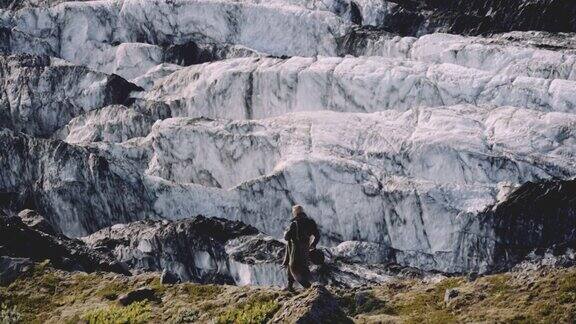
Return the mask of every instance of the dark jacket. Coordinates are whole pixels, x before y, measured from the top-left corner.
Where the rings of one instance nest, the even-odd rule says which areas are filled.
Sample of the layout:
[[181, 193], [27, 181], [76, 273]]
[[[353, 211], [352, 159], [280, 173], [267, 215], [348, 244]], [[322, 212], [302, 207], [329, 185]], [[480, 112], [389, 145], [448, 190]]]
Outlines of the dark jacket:
[[[288, 242], [283, 265], [294, 264], [308, 267], [308, 254], [309, 250], [315, 248], [320, 238], [320, 236], [317, 225], [313, 219], [309, 218], [305, 213], [301, 213], [292, 219], [289, 229], [285, 232], [284, 239]], [[311, 242], [311, 235], [315, 238]]]

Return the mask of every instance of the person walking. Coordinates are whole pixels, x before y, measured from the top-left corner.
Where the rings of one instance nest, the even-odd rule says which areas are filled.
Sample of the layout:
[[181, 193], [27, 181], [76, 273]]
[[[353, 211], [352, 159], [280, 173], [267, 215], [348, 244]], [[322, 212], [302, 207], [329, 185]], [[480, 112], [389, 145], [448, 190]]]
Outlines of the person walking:
[[292, 206], [292, 217], [290, 225], [284, 236], [287, 243], [283, 265], [287, 270], [288, 284], [285, 290], [294, 291], [294, 281], [306, 288], [312, 286], [310, 282], [311, 278], [309, 267], [309, 255], [310, 251], [315, 250], [320, 238], [320, 234], [316, 223], [304, 213], [303, 207], [299, 205]]

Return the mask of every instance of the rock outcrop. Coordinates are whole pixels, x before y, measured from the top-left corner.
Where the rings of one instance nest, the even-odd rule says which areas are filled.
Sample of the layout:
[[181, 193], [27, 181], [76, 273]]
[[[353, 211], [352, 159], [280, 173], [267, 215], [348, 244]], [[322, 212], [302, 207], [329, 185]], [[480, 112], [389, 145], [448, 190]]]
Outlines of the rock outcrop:
[[569, 181], [550, 181], [534, 183], [530, 182], [525, 184], [510, 194], [508, 198], [480, 217], [488, 218], [480, 224], [493, 224], [493, 230], [497, 239], [494, 252], [494, 262], [498, 270], [506, 270], [522, 260], [531, 253], [540, 254], [548, 253], [550, 257], [572, 254], [572, 260], [576, 245], [576, 180]]
[[39, 262], [48, 260], [53, 267], [70, 271], [84, 271], [88, 272], [99, 271], [107, 271], [128, 274], [127, 269], [110, 256], [90, 249], [81, 241], [70, 239], [61, 235], [52, 235], [28, 226], [19, 218], [0, 215], [0, 250], [3, 281], [7, 282], [13, 279], [26, 268], [31, 269], [32, 261]]
[[340, 308], [337, 301], [325, 287], [319, 285], [315, 285], [305, 292], [296, 296], [285, 304], [284, 308], [280, 309], [272, 320], [272, 322], [284, 323], [286, 322], [303, 324], [307, 324], [325, 322], [342, 324], [347, 323], [354, 323]]
[[119, 262], [125, 263], [131, 269], [135, 271], [160, 271], [165, 270], [175, 275], [182, 281], [189, 281], [207, 283], [235, 283], [233, 270], [230, 264], [231, 260], [225, 250], [226, 242], [242, 236], [258, 234], [256, 228], [237, 222], [233, 222], [221, 219], [198, 216], [192, 218], [173, 222], [163, 221], [143, 221], [122, 225], [117, 225], [99, 231], [83, 239], [93, 249], [113, 254]]
[[4, 256], [0, 256], [0, 286], [7, 286], [19, 277], [24, 274], [31, 270], [33, 266], [33, 262], [27, 258], [17, 258]]

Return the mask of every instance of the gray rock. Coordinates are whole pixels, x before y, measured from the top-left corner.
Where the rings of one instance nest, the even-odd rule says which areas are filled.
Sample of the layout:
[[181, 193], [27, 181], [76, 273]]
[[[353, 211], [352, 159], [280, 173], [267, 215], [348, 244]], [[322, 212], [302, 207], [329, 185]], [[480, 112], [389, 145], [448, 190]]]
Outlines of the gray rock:
[[28, 271], [33, 267], [33, 263], [30, 259], [26, 258], [15, 258], [4, 256], [0, 256], [0, 285], [8, 285], [18, 278], [19, 276]]
[[[284, 243], [260, 232], [253, 227], [237, 221], [199, 216], [176, 221], [140, 221], [109, 227], [81, 239], [95, 250], [114, 255], [117, 261], [128, 266], [132, 272], [151, 271], [162, 271], [161, 281], [166, 284], [184, 281], [207, 283], [248, 285], [265, 285], [282, 286], [286, 284], [286, 272], [281, 267], [285, 247]], [[312, 271], [317, 282], [336, 287], [353, 287], [365, 284], [371, 285], [387, 281], [391, 276], [414, 277], [424, 277], [425, 271], [413, 276], [409, 270], [399, 266], [353, 262], [333, 256], [320, 267], [313, 266]], [[330, 249], [324, 249], [328, 255]]]
[[2, 254], [14, 258], [25, 258], [37, 262], [49, 260], [51, 265], [56, 268], [71, 271], [75, 270], [88, 272], [99, 271], [108, 271], [129, 274], [121, 264], [120, 264], [109, 255], [89, 248], [81, 241], [70, 239], [62, 235], [51, 235], [36, 229], [29, 227], [18, 217], [11, 217], [3, 216], [0, 211], [0, 243]]
[[97, 152], [55, 140], [47, 140], [35, 138], [6, 129], [0, 129], [0, 207], [16, 210], [22, 210], [34, 202], [36, 210], [61, 232], [70, 237], [82, 236], [104, 227], [152, 216], [149, 193], [144, 187], [142, 178], [128, 165], [114, 162]]
[[160, 283], [164, 285], [169, 284], [175, 284], [180, 282], [180, 280], [177, 276], [165, 269], [162, 272], [160, 279]]
[[21, 211], [18, 215], [22, 220], [28, 227], [54, 236], [57, 232], [52, 226], [45, 218], [35, 211], [30, 209], [26, 209]]
[[258, 230], [251, 226], [239, 222], [216, 218], [208, 218], [200, 215], [188, 219], [173, 221], [138, 221], [122, 225], [118, 225], [103, 229], [83, 239], [88, 245], [101, 251], [113, 254], [119, 262], [127, 265], [132, 269], [142, 271], [165, 271], [175, 276], [177, 280], [207, 283], [234, 284], [233, 271], [229, 265], [229, 259], [225, 247], [228, 241], [244, 236], [258, 234]]
[[146, 300], [151, 301], [159, 301], [159, 299], [156, 295], [154, 290], [145, 286], [144, 288], [140, 288], [133, 291], [128, 292], [127, 294], [123, 295], [118, 298], [118, 303], [124, 306], [127, 306], [133, 303]]
[[450, 289], [447, 289], [445, 292], [444, 298], [444, 302], [448, 304], [449, 303], [454, 299], [459, 296], [459, 290], [454, 288]]
[[297, 323], [301, 324], [310, 323], [354, 323], [351, 319], [347, 317], [343, 311], [339, 306], [338, 302], [327, 289], [323, 286], [315, 284], [310, 288], [286, 302], [280, 310], [279, 310], [271, 321], [275, 323]]

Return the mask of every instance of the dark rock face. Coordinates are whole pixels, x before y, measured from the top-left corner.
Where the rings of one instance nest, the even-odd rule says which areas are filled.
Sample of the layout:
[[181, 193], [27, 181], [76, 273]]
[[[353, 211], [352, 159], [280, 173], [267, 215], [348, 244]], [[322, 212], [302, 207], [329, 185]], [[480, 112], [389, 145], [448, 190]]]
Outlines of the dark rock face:
[[463, 0], [450, 1], [446, 0], [397, 0], [399, 6], [387, 16], [383, 28], [389, 31], [407, 35], [413, 35], [437, 31], [462, 34], [473, 34], [473, 35], [505, 32], [515, 30], [525, 31], [534, 30], [557, 32], [576, 32], [576, 5], [573, 1], [563, 0], [475, 0], [471, 1]]
[[205, 283], [234, 283], [231, 272], [226, 265], [229, 260], [225, 247], [227, 241], [243, 236], [259, 234], [254, 227], [238, 222], [215, 218], [209, 218], [198, 216], [193, 218], [171, 222], [165, 221], [139, 221], [124, 225], [119, 225], [103, 229], [83, 239], [88, 245], [97, 250], [112, 253], [120, 261], [137, 271], [166, 271], [176, 276], [178, 280]]
[[191, 41], [184, 44], [169, 44], [163, 47], [164, 49], [164, 62], [174, 63], [182, 66], [186, 66], [221, 60], [229, 58], [249, 56], [256, 55], [256, 52], [246, 48], [237, 47], [224, 44], [198, 44], [195, 42]]
[[268, 236], [260, 235], [259, 236], [239, 237], [237, 241], [240, 248], [229, 250], [229, 256], [235, 261], [247, 264], [254, 264], [261, 262], [281, 263], [283, 261], [285, 244]]
[[[123, 103], [131, 92], [140, 88], [116, 75], [110, 75], [92, 71], [85, 67], [68, 65], [53, 65], [50, 57], [24, 54], [4, 56], [0, 54], [0, 83], [2, 90], [0, 94], [0, 127], [7, 128], [36, 136], [47, 137], [59, 128], [65, 125], [73, 118], [85, 112], [112, 104], [118, 104]], [[93, 90], [85, 91], [79, 84], [92, 84]]]
[[45, 216], [48, 222], [68, 236], [80, 236], [113, 224], [144, 218], [150, 214], [150, 199], [140, 177], [132, 173], [123, 166], [113, 165], [105, 158], [84, 148], [70, 145], [63, 142], [33, 138], [6, 130], [0, 130], [0, 207], [13, 210], [33, 209]]
[[24, 273], [28, 272], [32, 267], [33, 263], [30, 259], [26, 258], [15, 258], [3, 256], [0, 256], [0, 285], [8, 285]]
[[[281, 268], [285, 247], [284, 243], [259, 232], [253, 227], [239, 222], [216, 218], [197, 217], [176, 221], [139, 221], [123, 225], [117, 225], [99, 231], [82, 239], [93, 249], [114, 255], [118, 261], [128, 266], [132, 272], [151, 271], [162, 271], [161, 282], [168, 284], [183, 281], [210, 283], [274, 285], [281, 286], [286, 283], [285, 270]], [[372, 265], [348, 260], [339, 255], [332, 254], [328, 249], [323, 249], [327, 257], [326, 264], [319, 267], [312, 266], [312, 271], [316, 281], [328, 285], [338, 287], [351, 287], [366, 284], [376, 284], [388, 279], [392, 276], [415, 277], [422, 278], [425, 272], [398, 266], [379, 264]]]
[[531, 252], [542, 253], [548, 249], [557, 255], [565, 253], [568, 248], [576, 249], [576, 180], [568, 180], [564, 181], [546, 181], [535, 183], [526, 183], [510, 194], [508, 198], [483, 216], [487, 218], [486, 224], [492, 223], [497, 241], [494, 252], [494, 262], [497, 270], [506, 270], [526, 257]]
[[160, 283], [163, 284], [175, 284], [180, 282], [180, 280], [177, 276], [170, 272], [166, 270], [163, 270], [160, 279]]
[[[2, 254], [11, 258], [25, 258], [34, 261], [40, 261], [49, 260], [54, 267], [65, 270], [76, 270], [89, 272], [98, 271], [108, 271], [129, 274], [126, 270], [110, 256], [90, 250], [82, 241], [73, 240], [61, 235], [50, 235], [41, 231], [28, 227], [20, 218], [14, 217], [0, 216], [0, 246], [2, 246]], [[22, 269], [25, 262], [15, 261], [7, 259], [6, 268], [15, 270]]]
[[[480, 234], [463, 234], [459, 240], [461, 245], [459, 258], [464, 262], [473, 262], [486, 265], [481, 273], [489, 273], [507, 271], [524, 261], [534, 265], [548, 262], [558, 266], [575, 264], [576, 260], [573, 252], [576, 248], [576, 180], [550, 180], [545, 181], [525, 183], [509, 194], [506, 199], [478, 214], [462, 233], [471, 233], [474, 228]], [[549, 257], [555, 260], [543, 260]]]

